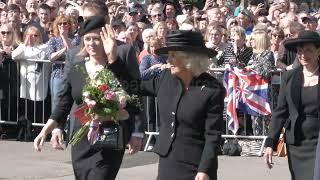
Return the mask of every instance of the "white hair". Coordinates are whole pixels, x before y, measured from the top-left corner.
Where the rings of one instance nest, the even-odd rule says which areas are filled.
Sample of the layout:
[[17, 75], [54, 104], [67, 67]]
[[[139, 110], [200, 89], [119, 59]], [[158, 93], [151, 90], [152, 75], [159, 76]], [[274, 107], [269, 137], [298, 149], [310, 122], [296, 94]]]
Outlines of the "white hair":
[[195, 29], [193, 25], [188, 23], [182, 23], [182, 24], [179, 28], [179, 30], [186, 30], [189, 31], [187, 30], [191, 31], [195, 31]]
[[70, 15], [71, 13], [75, 12], [78, 17], [80, 13], [78, 9], [75, 7], [71, 5], [69, 5], [66, 9], [66, 15]]
[[143, 30], [142, 35], [143, 40], [146, 39], [147, 36], [155, 36], [156, 33], [155, 33], [154, 29], [150, 28], [146, 28], [148, 29]]
[[198, 76], [203, 73], [207, 71], [209, 67], [209, 58], [207, 54], [195, 53], [196, 52], [182, 51], [176, 51], [176, 55], [181, 57], [183, 60], [186, 68], [190, 70], [195, 76]]

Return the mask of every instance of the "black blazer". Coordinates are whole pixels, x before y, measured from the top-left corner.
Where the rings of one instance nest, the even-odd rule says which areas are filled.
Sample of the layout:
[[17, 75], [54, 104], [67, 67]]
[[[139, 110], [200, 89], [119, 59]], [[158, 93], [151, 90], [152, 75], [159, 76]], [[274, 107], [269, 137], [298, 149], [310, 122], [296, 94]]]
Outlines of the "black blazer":
[[[55, 99], [58, 103], [59, 108], [55, 109], [53, 113], [50, 118], [55, 120], [59, 123], [59, 127], [63, 127], [66, 121], [67, 117], [70, 111], [70, 125], [69, 129], [70, 133], [70, 137], [80, 126], [79, 122], [75, 118], [73, 115], [74, 110], [76, 109], [82, 96], [82, 90], [88, 76], [86, 72], [85, 63], [84, 59], [76, 55], [80, 52], [80, 45], [68, 51], [66, 58], [66, 62], [64, 70], [64, 81], [63, 83], [64, 87], [62, 91], [57, 94], [58, 98]], [[118, 60], [123, 62], [131, 68], [127, 72], [132, 76], [138, 78], [140, 77], [139, 67], [138, 66], [134, 49], [129, 45], [124, 44], [118, 46]], [[129, 132], [127, 132], [127, 140], [129, 140], [131, 136], [131, 132], [138, 133], [144, 133], [143, 119], [136, 118], [135, 112], [131, 112], [128, 109], [130, 116], [129, 121], [125, 121], [128, 127]]]
[[[276, 150], [277, 143], [283, 127], [286, 129], [285, 140], [287, 144], [296, 144], [296, 138], [297, 134], [295, 132], [296, 125], [300, 115], [299, 112], [299, 108], [301, 104], [301, 92], [303, 81], [303, 75], [302, 71], [303, 67], [301, 65], [294, 69], [284, 73], [282, 79], [279, 93], [278, 98], [278, 102], [277, 106], [273, 112], [270, 124], [270, 130], [268, 138], [267, 138], [265, 146], [267, 147], [271, 147]], [[318, 93], [315, 97], [319, 97], [319, 88]]]
[[208, 175], [216, 174], [218, 165], [217, 156], [216, 152], [221, 136], [221, 131], [223, 124], [223, 111], [224, 105], [225, 89], [219, 81], [207, 73], [204, 73], [197, 77], [193, 78], [189, 89], [185, 91], [181, 80], [175, 76], [171, 75], [170, 70], [165, 70], [159, 77], [146, 81], [134, 80], [127, 72], [125, 65], [121, 61], [118, 61], [108, 66], [114, 73], [128, 92], [148, 96], [157, 96], [160, 116], [160, 133], [153, 150], [162, 157], [166, 157], [169, 153], [173, 153], [172, 157], [178, 161], [196, 165], [198, 167], [198, 171], [207, 173]]

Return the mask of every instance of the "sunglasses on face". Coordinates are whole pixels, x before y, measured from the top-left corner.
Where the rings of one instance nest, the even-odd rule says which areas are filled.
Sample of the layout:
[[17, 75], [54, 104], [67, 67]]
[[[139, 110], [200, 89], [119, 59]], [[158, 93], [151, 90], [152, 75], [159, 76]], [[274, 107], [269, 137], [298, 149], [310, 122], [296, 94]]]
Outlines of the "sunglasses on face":
[[236, 21], [234, 21], [229, 24], [231, 25], [238, 25], [238, 22]]
[[284, 37], [284, 36], [277, 34], [272, 34], [272, 36], [275, 36], [273, 37], [283, 39]]
[[40, 36], [37, 34], [28, 34], [28, 36], [36, 38]]
[[152, 17], [161, 17], [163, 15], [161, 14], [154, 14], [156, 15], [152, 15]]
[[3, 35], [8, 35], [12, 33], [9, 31], [1, 31], [2, 36]]
[[61, 22], [57, 24], [60, 25], [61, 27], [61, 25], [65, 26], [68, 25], [68, 22]]

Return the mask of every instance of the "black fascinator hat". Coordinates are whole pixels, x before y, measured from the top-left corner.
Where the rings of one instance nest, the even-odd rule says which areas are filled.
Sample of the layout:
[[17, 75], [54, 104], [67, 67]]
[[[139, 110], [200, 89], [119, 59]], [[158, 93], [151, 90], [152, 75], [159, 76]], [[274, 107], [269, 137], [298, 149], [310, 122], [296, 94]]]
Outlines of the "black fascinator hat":
[[79, 32], [79, 36], [81, 37], [90, 31], [100, 28], [104, 27], [106, 23], [105, 18], [102, 16], [93, 16], [91, 17], [85, 21], [81, 23]]
[[169, 51], [184, 51], [193, 52], [201, 54], [206, 54], [209, 56], [207, 57], [212, 57], [216, 56], [217, 52], [215, 50], [209, 49], [205, 46], [204, 38], [200, 32], [193, 31], [189, 30], [175, 30], [177, 31], [172, 31], [166, 38], [166, 46], [155, 50], [155, 53], [159, 55], [167, 55]]

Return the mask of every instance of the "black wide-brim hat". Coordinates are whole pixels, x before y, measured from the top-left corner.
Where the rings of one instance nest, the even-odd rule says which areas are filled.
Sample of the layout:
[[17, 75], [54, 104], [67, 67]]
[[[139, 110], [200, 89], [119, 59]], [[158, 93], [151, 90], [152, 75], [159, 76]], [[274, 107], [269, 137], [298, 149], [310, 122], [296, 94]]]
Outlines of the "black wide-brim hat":
[[292, 51], [296, 51], [296, 47], [303, 44], [308, 43], [314, 43], [316, 45], [320, 45], [320, 35], [316, 32], [308, 30], [304, 30], [299, 33], [297, 38], [294, 38], [286, 40], [284, 43], [285, 48]]
[[100, 28], [100, 29], [105, 26], [106, 22], [104, 17], [102, 16], [93, 16], [89, 18], [85, 21], [80, 24], [79, 36], [81, 37], [87, 33], [93, 30]]
[[169, 51], [184, 51], [197, 53], [202, 54], [207, 54], [209, 58], [210, 57], [214, 57], [218, 54], [217, 53], [216, 51], [212, 49], [208, 49], [205, 45], [204, 39], [201, 33], [199, 32], [187, 30], [175, 30], [177, 31], [172, 31], [166, 38], [166, 46], [155, 50], [155, 53], [159, 55], [167, 55]]

